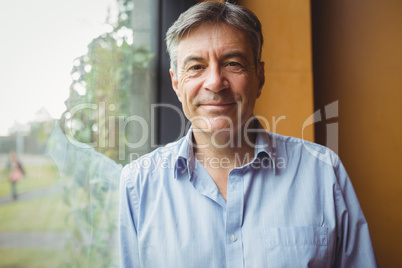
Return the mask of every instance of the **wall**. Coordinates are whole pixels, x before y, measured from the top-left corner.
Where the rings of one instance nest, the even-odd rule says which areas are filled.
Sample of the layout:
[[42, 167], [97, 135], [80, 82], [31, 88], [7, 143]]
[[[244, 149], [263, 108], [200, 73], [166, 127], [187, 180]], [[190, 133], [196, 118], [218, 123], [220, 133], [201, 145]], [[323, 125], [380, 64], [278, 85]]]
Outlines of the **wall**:
[[[322, 1], [316, 0], [311, 1], [312, 25], [313, 32], [310, 31], [310, 2], [301, 0], [273, 1], [244, 0], [239, 3], [252, 10], [262, 21], [265, 40], [263, 59], [266, 63], [267, 80], [262, 97], [257, 103], [256, 112], [266, 117], [286, 115], [286, 120], [280, 121], [276, 130], [278, 133], [301, 137], [301, 127], [305, 119], [315, 110], [322, 109], [333, 101], [338, 101], [338, 117], [328, 121], [315, 124], [315, 134], [311, 125], [304, 137], [326, 145], [328, 134], [326, 130], [328, 123], [336, 123], [339, 129], [338, 142], [339, 154], [350, 176], [368, 222], [374, 247], [381, 267], [402, 267], [402, 215], [400, 207], [402, 203], [402, 170], [399, 166], [402, 160], [402, 1], [396, 0], [371, 1], [355, 0]], [[312, 66], [310, 61], [314, 57], [314, 107], [313, 105]]]
[[302, 126], [305, 121], [313, 112], [312, 60], [311, 43], [310, 2], [305, 0], [268, 0], [264, 1], [252, 0], [246, 0], [239, 3], [251, 10], [260, 18], [263, 27], [264, 41], [262, 59], [265, 63], [266, 81], [262, 94], [256, 105], [255, 113], [266, 117], [270, 124], [269, 130], [278, 133], [302, 138], [302, 131], [305, 139], [314, 141], [314, 130], [312, 125], [303, 130]]
[[[371, 1], [357, 0], [352, 1], [346, 0], [328, 1], [312, 0], [313, 27], [315, 103], [317, 107], [339, 99], [339, 154], [350, 176], [368, 222], [377, 257], [381, 267], [402, 267], [402, 208], [402, 171], [401, 167], [402, 157], [402, 7], [402, 1], [394, 0]], [[316, 141], [325, 143], [325, 130], [317, 126]]]

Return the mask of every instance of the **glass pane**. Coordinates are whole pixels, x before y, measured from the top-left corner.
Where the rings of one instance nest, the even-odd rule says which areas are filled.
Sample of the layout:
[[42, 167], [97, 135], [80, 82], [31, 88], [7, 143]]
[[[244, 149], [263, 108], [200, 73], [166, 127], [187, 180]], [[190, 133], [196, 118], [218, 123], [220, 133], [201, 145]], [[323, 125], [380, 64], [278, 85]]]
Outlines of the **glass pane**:
[[154, 133], [151, 129], [151, 105], [155, 98], [155, 65], [157, 46], [157, 1], [124, 0], [22, 1], [0, 1], [0, 27], [3, 38], [0, 65], [2, 85], [0, 98], [0, 267], [118, 267], [118, 256], [116, 240], [117, 222], [117, 192], [120, 172], [123, 165], [150, 151]]

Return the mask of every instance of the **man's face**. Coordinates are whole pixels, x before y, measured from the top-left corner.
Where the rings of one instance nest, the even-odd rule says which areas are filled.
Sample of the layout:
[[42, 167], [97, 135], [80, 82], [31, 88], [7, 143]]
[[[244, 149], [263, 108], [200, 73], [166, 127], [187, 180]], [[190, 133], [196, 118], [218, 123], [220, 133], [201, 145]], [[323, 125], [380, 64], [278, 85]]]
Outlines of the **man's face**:
[[234, 130], [244, 125], [247, 120], [252, 117], [256, 99], [260, 96], [261, 90], [264, 83], [264, 64], [260, 63], [256, 71], [252, 47], [247, 34], [231, 26], [224, 24], [215, 25], [205, 24], [194, 29], [180, 40], [178, 45], [177, 70], [177, 77], [170, 71], [173, 87], [182, 105], [185, 115], [192, 123], [194, 130], [211, 133], [227, 129]]

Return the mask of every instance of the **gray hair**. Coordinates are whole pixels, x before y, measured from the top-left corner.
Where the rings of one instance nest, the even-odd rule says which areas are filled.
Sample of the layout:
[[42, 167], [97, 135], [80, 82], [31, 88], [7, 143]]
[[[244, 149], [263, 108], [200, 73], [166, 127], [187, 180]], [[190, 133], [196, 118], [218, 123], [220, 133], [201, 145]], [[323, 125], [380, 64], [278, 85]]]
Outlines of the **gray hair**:
[[254, 13], [243, 7], [228, 3], [212, 2], [207, 1], [195, 5], [180, 15], [180, 16], [168, 30], [166, 36], [166, 42], [167, 48], [170, 58], [170, 67], [176, 77], [177, 73], [177, 49], [180, 39], [186, 34], [196, 27], [206, 23], [213, 23], [216, 25], [222, 23], [232, 26], [248, 34], [252, 45], [255, 66], [257, 67], [261, 60], [261, 54], [263, 39], [261, 27], [261, 23]]

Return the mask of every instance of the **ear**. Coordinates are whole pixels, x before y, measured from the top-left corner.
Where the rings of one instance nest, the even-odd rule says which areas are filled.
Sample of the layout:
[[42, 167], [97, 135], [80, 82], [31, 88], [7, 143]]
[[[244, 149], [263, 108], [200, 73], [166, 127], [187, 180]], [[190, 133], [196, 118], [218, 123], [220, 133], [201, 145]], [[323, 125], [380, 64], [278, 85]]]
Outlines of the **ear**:
[[181, 94], [179, 89], [178, 82], [175, 77], [174, 73], [172, 69], [170, 69], [169, 72], [171, 77], [172, 87], [176, 94], [180, 102], [182, 102], [181, 98]]
[[257, 98], [259, 98], [261, 94], [262, 88], [265, 83], [265, 62], [260, 62], [258, 68], [258, 73], [257, 73], [259, 81], [258, 91], [257, 94]]

